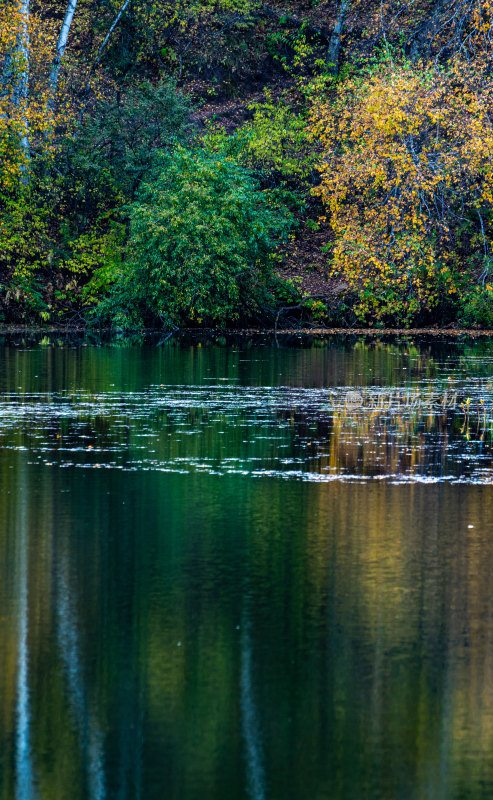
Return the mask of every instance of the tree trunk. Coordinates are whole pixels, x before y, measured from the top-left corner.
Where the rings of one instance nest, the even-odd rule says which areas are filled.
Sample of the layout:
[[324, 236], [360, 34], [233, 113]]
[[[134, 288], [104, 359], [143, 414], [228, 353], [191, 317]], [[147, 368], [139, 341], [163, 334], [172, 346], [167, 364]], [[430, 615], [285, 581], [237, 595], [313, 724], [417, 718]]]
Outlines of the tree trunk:
[[340, 0], [337, 13], [335, 26], [330, 39], [326, 63], [331, 73], [336, 77], [339, 70], [339, 62], [342, 39], [345, 24], [345, 20], [350, 4], [350, 0]]
[[55, 103], [55, 99], [58, 82], [60, 66], [65, 52], [71, 25], [76, 8], [78, 0], [68, 0], [68, 4], [59, 37], [56, 50], [56, 54], [53, 59], [49, 78], [50, 92], [48, 103], [51, 113], [54, 114]]
[[411, 60], [415, 63], [421, 58], [426, 50], [430, 48], [433, 36], [439, 26], [444, 5], [442, 0], [437, 0], [433, 6], [425, 20], [420, 23], [409, 39], [408, 49]]
[[7, 84], [10, 84], [10, 99], [12, 106], [18, 111], [19, 135], [19, 143], [21, 154], [21, 163], [20, 167], [21, 177], [21, 182], [26, 185], [29, 183], [29, 166], [30, 156], [29, 133], [29, 124], [27, 111], [28, 101], [29, 71], [29, 0], [21, 0], [18, 9], [18, 30], [14, 52], [8, 60]]

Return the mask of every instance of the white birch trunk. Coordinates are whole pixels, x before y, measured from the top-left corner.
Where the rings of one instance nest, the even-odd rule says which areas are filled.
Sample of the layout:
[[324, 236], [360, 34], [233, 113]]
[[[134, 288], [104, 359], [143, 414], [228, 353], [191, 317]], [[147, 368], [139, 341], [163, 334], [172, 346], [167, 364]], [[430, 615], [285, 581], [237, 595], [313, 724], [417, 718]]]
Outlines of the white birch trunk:
[[68, 4], [57, 44], [56, 53], [53, 59], [51, 68], [49, 81], [50, 87], [50, 94], [48, 102], [51, 113], [54, 113], [56, 91], [58, 83], [60, 66], [66, 49], [69, 33], [73, 18], [77, 5], [78, 0], [68, 0]]
[[21, 165], [21, 182], [26, 185], [29, 183], [29, 166], [30, 156], [29, 133], [29, 125], [27, 112], [28, 100], [29, 74], [29, 0], [20, 0], [18, 9], [19, 19], [19, 29], [16, 42], [14, 57], [11, 62], [12, 70], [12, 84], [11, 103], [20, 111], [19, 143], [23, 161]]

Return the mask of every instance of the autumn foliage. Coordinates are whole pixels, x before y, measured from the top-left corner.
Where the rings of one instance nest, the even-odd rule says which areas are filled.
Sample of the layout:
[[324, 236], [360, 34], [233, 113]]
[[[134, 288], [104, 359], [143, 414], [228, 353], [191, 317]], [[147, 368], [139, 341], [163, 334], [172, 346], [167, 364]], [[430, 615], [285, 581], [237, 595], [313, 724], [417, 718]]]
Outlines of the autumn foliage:
[[[333, 0], [308, 7], [297, 0], [264, 4], [259, 0], [111, 0], [107, 2], [0, 0], [0, 317], [56, 321], [91, 313], [97, 316], [99, 306], [112, 310], [110, 287], [129, 278], [132, 263], [149, 263], [135, 252], [148, 237], [137, 246], [129, 233], [140, 201], [156, 176], [166, 184], [162, 163], [172, 177], [173, 151], [185, 147], [190, 180], [182, 192], [192, 192], [200, 153], [219, 144], [240, 173], [245, 169], [260, 193], [278, 191], [286, 199], [285, 218], [294, 212], [303, 222], [275, 252], [275, 236], [266, 260], [277, 292], [276, 267], [287, 262], [289, 253], [305, 252], [317, 264], [327, 293], [304, 301], [303, 277], [291, 279], [262, 307], [270, 309], [265, 321], [275, 320], [277, 308], [291, 302], [320, 321], [367, 322], [372, 324], [450, 322], [493, 326], [493, 92], [491, 84], [493, 0], [420, 0], [410, 3], [375, 0]], [[233, 304], [192, 315], [189, 300], [171, 309], [166, 293], [156, 299], [160, 319], [236, 321], [245, 318], [246, 276]], [[193, 216], [193, 225], [207, 230], [208, 202]], [[212, 169], [200, 175], [205, 198], [215, 187]], [[172, 246], [168, 228], [156, 222], [163, 251]], [[200, 297], [205, 279], [199, 269], [188, 277]], [[203, 243], [204, 264], [216, 252], [212, 234]], [[252, 253], [261, 241], [260, 230], [252, 226]], [[184, 256], [189, 238], [173, 244]], [[333, 284], [339, 287], [338, 302], [331, 305]], [[176, 287], [177, 297], [185, 297], [184, 284]], [[238, 234], [233, 250], [240, 253]], [[304, 234], [309, 241], [292, 241]]]
[[311, 132], [325, 150], [320, 185], [315, 191], [327, 206], [327, 218], [335, 236], [332, 271], [343, 275], [357, 296], [355, 309], [359, 317], [410, 320], [423, 310], [430, 310], [459, 291], [471, 272], [490, 288], [493, 194], [493, 95], [490, 82], [467, 63], [456, 61], [450, 66], [397, 65], [388, 59], [366, 76], [357, 76], [338, 85], [335, 100], [315, 110]]
[[[0, 188], [1, 192], [14, 190], [19, 181], [28, 170], [28, 161], [32, 153], [42, 153], [45, 157], [52, 151], [52, 137], [48, 135], [54, 122], [49, 106], [48, 74], [51, 61], [55, 29], [53, 24], [34, 12], [25, 15], [19, 2], [7, 2], [0, 2], [0, 54], [3, 58], [3, 69], [0, 75]], [[24, 138], [27, 146], [21, 146]], [[26, 88], [23, 92], [23, 82]]]

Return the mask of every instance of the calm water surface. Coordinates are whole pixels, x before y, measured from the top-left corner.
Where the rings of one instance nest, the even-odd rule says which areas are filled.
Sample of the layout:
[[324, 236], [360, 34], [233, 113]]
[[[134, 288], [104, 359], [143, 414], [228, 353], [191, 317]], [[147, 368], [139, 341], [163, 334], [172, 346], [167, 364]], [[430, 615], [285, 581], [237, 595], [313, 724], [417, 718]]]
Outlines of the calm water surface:
[[0, 800], [126, 800], [204, 800], [456, 799], [493, 797], [493, 342], [307, 340], [229, 343], [172, 341], [139, 345], [91, 344], [33, 339], [0, 342]]

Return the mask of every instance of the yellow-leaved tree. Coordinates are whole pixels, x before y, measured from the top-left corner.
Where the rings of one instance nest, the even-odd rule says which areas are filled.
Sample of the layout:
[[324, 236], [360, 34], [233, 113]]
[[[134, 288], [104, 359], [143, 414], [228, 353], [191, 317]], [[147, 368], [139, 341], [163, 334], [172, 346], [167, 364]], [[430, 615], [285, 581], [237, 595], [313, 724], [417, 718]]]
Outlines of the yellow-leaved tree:
[[45, 150], [48, 144], [46, 134], [53, 114], [50, 110], [49, 65], [52, 59], [55, 38], [53, 22], [42, 19], [30, 10], [29, 0], [0, 0], [0, 187], [4, 192], [13, 189], [20, 183], [29, 184], [29, 168], [32, 148], [39, 149], [41, 141]]
[[491, 264], [493, 192], [493, 94], [491, 83], [474, 62], [454, 60], [447, 68], [408, 64], [396, 65], [390, 59], [366, 75], [346, 81], [339, 86], [334, 100], [317, 109], [312, 118], [312, 132], [324, 151], [320, 185], [316, 190], [329, 211], [326, 218], [334, 231], [333, 271], [342, 274], [357, 297], [355, 311], [360, 318], [400, 318], [407, 321], [459, 292], [464, 270], [488, 287]]

